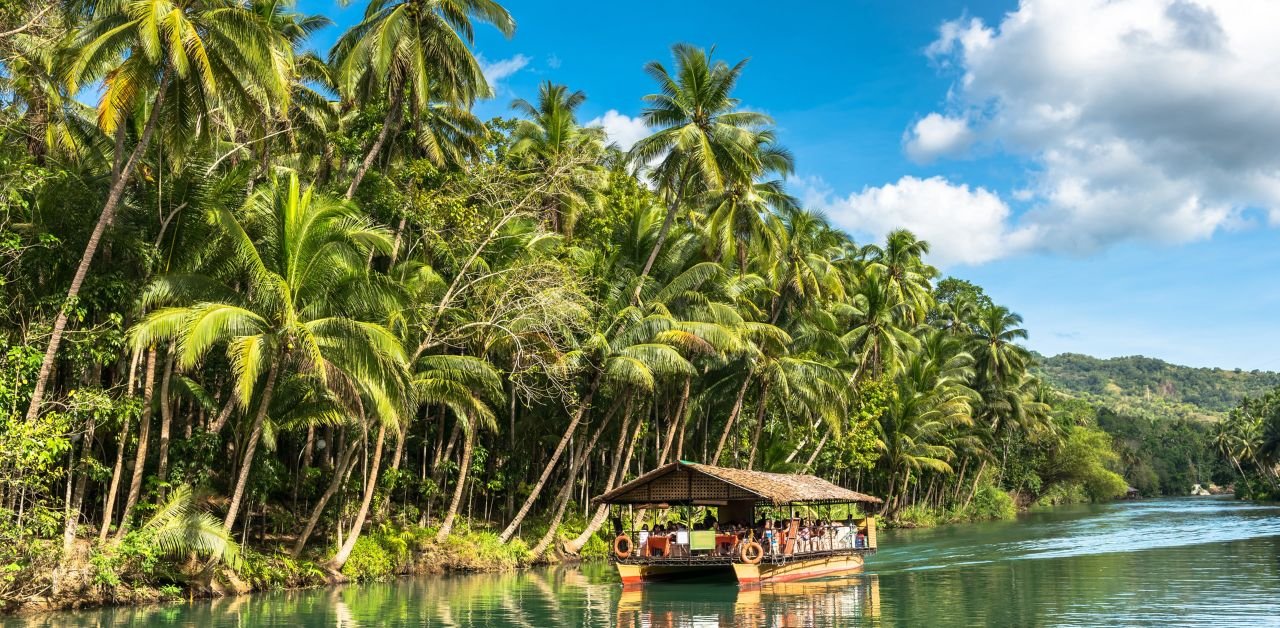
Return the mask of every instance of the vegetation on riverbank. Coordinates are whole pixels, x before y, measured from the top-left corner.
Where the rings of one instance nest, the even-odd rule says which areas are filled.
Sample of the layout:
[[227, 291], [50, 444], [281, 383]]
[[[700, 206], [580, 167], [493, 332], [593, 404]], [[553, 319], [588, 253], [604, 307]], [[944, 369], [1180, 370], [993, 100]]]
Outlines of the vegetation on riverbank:
[[1280, 386], [1262, 395], [1244, 399], [1229, 414], [1227, 418], [1214, 426], [1212, 433], [1212, 443], [1224, 463], [1234, 472], [1231, 476], [1237, 496], [1248, 499], [1280, 501]]
[[[515, 119], [477, 120], [469, 107], [491, 93], [470, 47], [473, 27], [515, 31], [512, 16], [491, 0], [377, 1], [324, 59], [305, 51], [307, 35], [326, 22], [283, 3], [155, 1], [0, 5], [0, 51], [5, 61], [0, 130], [0, 295], [7, 303], [0, 331], [0, 605], [71, 604], [128, 590], [237, 591], [442, 569], [501, 568], [608, 550], [599, 532], [607, 512], [587, 505], [590, 496], [679, 458], [779, 472], [810, 472], [885, 498], [883, 516], [907, 520], [923, 509], [969, 519], [1006, 517], [1009, 491], [1039, 499], [1078, 485], [1095, 499], [1123, 492], [1115, 450], [1092, 412], [1034, 377], [1020, 317], [963, 280], [945, 279], [927, 262], [928, 244], [901, 230], [876, 243], [858, 243], [785, 192], [794, 164], [767, 116], [742, 109], [732, 92], [745, 67], [678, 44], [671, 63], [649, 64], [656, 91], [643, 99], [651, 134], [625, 153], [576, 117], [585, 94], [547, 82], [535, 102], [514, 102]], [[102, 86], [95, 108], [75, 100]]]

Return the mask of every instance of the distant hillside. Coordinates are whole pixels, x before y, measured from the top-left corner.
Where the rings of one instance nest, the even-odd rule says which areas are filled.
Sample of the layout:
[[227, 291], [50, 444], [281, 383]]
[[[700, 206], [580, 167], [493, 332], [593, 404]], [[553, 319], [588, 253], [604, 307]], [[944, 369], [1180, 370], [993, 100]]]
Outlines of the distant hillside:
[[1175, 418], [1180, 417], [1214, 420], [1224, 415], [1245, 396], [1258, 396], [1280, 385], [1280, 373], [1264, 371], [1225, 370], [1216, 368], [1195, 368], [1171, 364], [1158, 359], [1137, 356], [1103, 359], [1069, 353], [1051, 357], [1036, 355], [1041, 376], [1056, 387], [1071, 392], [1119, 412], [1158, 418]]

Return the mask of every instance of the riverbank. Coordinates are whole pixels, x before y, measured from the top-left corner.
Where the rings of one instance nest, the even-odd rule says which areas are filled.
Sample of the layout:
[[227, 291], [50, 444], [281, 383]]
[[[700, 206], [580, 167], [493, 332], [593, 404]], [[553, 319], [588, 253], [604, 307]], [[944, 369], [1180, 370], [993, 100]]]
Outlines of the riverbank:
[[[242, 548], [236, 566], [211, 566], [194, 560], [178, 563], [163, 559], [148, 548], [126, 542], [101, 544], [82, 539], [75, 543], [72, 555], [59, 572], [53, 561], [0, 572], [0, 582], [24, 585], [0, 588], [0, 613], [29, 614], [53, 611], [212, 598], [266, 592], [324, 587], [354, 582], [367, 582], [410, 576], [509, 571], [540, 564], [562, 562], [558, 555], [550, 553], [535, 561], [526, 542], [518, 538], [503, 544], [494, 532], [459, 526], [444, 541], [435, 541], [435, 527], [381, 525], [363, 534], [340, 572], [326, 567], [323, 553], [309, 552], [296, 558], [288, 553], [284, 542]], [[583, 553], [597, 554], [604, 543], [590, 543]], [[57, 550], [51, 545], [38, 549], [51, 554]], [[562, 538], [576, 532], [562, 528]]]

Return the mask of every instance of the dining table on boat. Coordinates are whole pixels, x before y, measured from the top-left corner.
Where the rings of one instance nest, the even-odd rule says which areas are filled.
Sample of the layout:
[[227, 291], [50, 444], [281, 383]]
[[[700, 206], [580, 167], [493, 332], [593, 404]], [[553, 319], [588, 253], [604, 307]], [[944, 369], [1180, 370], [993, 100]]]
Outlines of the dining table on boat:
[[717, 534], [715, 538], [717, 551], [721, 553], [728, 553], [733, 551], [739, 540], [737, 536], [733, 534]]

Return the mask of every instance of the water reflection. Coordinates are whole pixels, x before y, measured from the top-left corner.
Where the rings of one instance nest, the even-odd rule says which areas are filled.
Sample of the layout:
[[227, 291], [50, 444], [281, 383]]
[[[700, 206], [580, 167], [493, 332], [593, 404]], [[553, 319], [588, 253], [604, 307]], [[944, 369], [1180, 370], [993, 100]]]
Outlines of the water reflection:
[[726, 626], [758, 627], [883, 625], [887, 626], [1186, 625], [1280, 625], [1280, 508], [1212, 499], [1183, 499], [1059, 509], [1031, 515], [1014, 522], [894, 532], [882, 536], [882, 551], [867, 562], [865, 575], [846, 579], [775, 585], [740, 590], [736, 583], [694, 582], [653, 584], [624, 590], [611, 566], [600, 564], [509, 573], [416, 578], [383, 583], [181, 603], [0, 619], [0, 626], [44, 627], [63, 626], [339, 626], [343, 627], [446, 626], [624, 626], [630, 628]]
[[687, 584], [655, 584], [624, 587], [617, 603], [617, 625], [621, 628], [696, 628], [716, 626], [733, 626], [737, 628], [768, 628], [798, 626], [852, 625], [879, 617], [879, 583], [876, 575], [805, 583], [774, 584], [743, 588], [733, 584], [697, 589], [697, 603], [692, 605]]

